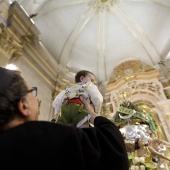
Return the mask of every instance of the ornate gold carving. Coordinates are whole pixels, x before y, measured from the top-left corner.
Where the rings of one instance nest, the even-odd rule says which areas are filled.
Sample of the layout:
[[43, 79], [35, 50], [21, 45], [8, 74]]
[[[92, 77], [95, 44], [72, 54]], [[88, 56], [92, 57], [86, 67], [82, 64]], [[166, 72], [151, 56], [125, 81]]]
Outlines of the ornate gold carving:
[[110, 82], [115, 81], [122, 78], [125, 78], [125, 80], [131, 79], [135, 79], [136, 78], [136, 74], [144, 72], [146, 72], [154, 70], [152, 67], [138, 60], [130, 60], [132, 61], [127, 61], [122, 63], [115, 68], [112, 73], [110, 80]]
[[[161, 96], [161, 91], [160, 93], [161, 87], [160, 89], [159, 83], [158, 85], [155, 81], [154, 83], [152, 82], [145, 82], [131, 81], [126, 84], [125, 88], [121, 89], [114, 93], [112, 100], [115, 101], [117, 101], [122, 102], [130, 99], [131, 95], [133, 95], [135, 91], [135, 90], [142, 91], [140, 90], [145, 90], [145, 94], [147, 91], [147, 93], [152, 92], [151, 94], [158, 94], [156, 95]], [[140, 93], [142, 93], [141, 91]]]
[[18, 59], [18, 57], [22, 55], [22, 48], [24, 47], [13, 38], [11, 36], [7, 28], [1, 23], [0, 26], [1, 31], [0, 36], [0, 46], [9, 56], [11, 61], [12, 60]]

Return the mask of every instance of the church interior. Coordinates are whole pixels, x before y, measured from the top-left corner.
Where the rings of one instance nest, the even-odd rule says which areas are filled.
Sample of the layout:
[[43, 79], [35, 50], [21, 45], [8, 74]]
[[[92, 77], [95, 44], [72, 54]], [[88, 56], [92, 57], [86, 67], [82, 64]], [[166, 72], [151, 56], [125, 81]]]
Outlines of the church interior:
[[163, 158], [170, 157], [169, 149], [165, 147], [159, 149], [160, 155], [153, 155], [148, 151], [143, 154], [138, 161], [134, 150], [130, 148], [130, 144], [134, 143], [138, 137], [146, 139], [158, 137], [170, 143], [170, 36], [170, 0], [16, 0], [0, 0], [0, 65], [4, 67], [7, 66], [17, 66], [31, 85], [38, 87], [38, 98], [41, 102], [39, 120], [51, 120], [54, 114], [52, 103], [57, 94], [74, 83], [74, 75], [80, 70], [89, 70], [95, 74], [97, 81], [97, 85], [104, 98], [101, 114], [114, 122], [120, 129], [125, 138], [129, 151], [129, 159], [131, 162], [130, 170], [170, 170], [170, 162]]

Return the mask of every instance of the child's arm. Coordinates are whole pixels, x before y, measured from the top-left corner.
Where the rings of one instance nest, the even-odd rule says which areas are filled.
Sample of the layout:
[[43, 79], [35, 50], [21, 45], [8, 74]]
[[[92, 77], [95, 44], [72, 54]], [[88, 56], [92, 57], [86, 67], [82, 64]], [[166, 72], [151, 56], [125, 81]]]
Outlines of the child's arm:
[[103, 101], [103, 97], [99, 90], [98, 90], [97, 86], [92, 83], [89, 83], [88, 87], [87, 91], [88, 89], [88, 93], [90, 97], [90, 99], [92, 102], [94, 106], [95, 112], [99, 114], [100, 114], [101, 109]]
[[59, 93], [54, 100], [52, 104], [53, 108], [54, 106], [55, 112], [55, 116], [57, 116], [60, 112], [61, 106], [63, 102], [64, 98], [63, 100], [64, 96], [63, 98], [65, 91], [63, 91]]

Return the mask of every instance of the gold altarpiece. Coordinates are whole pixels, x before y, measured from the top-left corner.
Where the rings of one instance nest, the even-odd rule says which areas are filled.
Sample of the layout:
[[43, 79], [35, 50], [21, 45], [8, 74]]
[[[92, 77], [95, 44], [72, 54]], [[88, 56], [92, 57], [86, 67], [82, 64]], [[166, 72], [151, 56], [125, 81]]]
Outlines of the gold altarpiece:
[[[127, 61], [120, 64], [113, 70], [110, 80], [106, 87], [107, 91], [107, 96], [109, 96], [112, 109], [112, 111], [105, 116], [112, 120], [122, 129], [130, 124], [141, 124], [139, 119], [136, 115], [136, 119], [129, 119], [129, 122], [125, 121], [120, 122], [116, 122], [115, 119], [116, 114], [121, 112], [125, 114], [127, 110], [129, 112], [132, 110], [122, 107], [122, 103], [128, 103], [126, 102], [132, 103], [141, 110], [143, 115], [147, 118], [147, 113], [152, 119], [152, 124], [155, 128], [155, 136], [164, 140], [170, 142], [170, 133], [169, 135], [170, 127], [170, 117], [169, 119], [170, 111], [170, 100], [167, 94], [169, 87], [168, 80], [160, 75], [160, 73], [158, 69], [151, 68], [150, 66], [140, 61], [134, 60], [130, 60], [132, 61]], [[163, 164], [158, 168], [152, 168], [155, 169], [160, 169], [161, 166], [167, 166], [162, 170], [168, 170], [168, 164]], [[169, 150], [167, 150], [167, 154], [169, 155]], [[141, 122], [143, 122], [144, 118]], [[124, 110], [121, 109], [126, 109]]]
[[[170, 141], [169, 131], [170, 129], [169, 123], [170, 119], [169, 120], [170, 108], [170, 100], [166, 94], [165, 91], [166, 87], [164, 87], [160, 79], [160, 74], [159, 70], [152, 68], [148, 65], [140, 61], [132, 60], [133, 61], [128, 61], [124, 62], [116, 67], [113, 71], [111, 76], [110, 81], [106, 87], [107, 91], [110, 95], [110, 101], [112, 105], [113, 112], [109, 114], [110, 119], [113, 115], [114, 115], [122, 101], [127, 100], [134, 103], [144, 110], [148, 110], [153, 115], [154, 119], [159, 121], [158, 125], [162, 126], [161, 128], [157, 128], [160, 130], [160, 135], [163, 134], [167, 134], [163, 137], [166, 138]], [[166, 132], [162, 132], [162, 131], [162, 130]]]

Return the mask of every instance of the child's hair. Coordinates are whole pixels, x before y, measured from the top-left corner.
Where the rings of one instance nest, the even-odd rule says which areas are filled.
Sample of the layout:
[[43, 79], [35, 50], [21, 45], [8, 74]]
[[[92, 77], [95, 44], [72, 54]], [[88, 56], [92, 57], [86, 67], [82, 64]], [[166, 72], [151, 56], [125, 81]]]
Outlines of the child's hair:
[[81, 76], [85, 77], [86, 75], [90, 73], [91, 74], [95, 76], [92, 72], [86, 70], [82, 70], [78, 72], [77, 73], [75, 76], [75, 83], [81, 82], [80, 79]]

